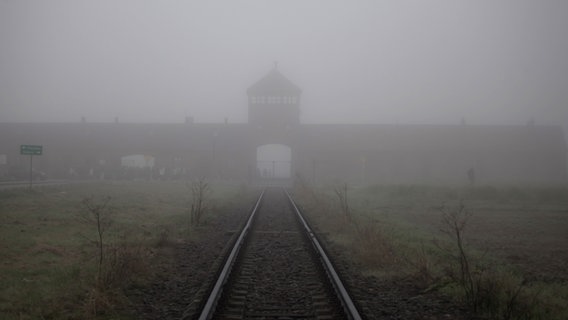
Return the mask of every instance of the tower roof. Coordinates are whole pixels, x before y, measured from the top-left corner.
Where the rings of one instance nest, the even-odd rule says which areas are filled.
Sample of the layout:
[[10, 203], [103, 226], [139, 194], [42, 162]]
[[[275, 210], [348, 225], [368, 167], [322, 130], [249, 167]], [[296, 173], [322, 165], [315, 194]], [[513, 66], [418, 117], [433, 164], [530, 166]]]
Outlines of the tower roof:
[[300, 95], [301, 89], [284, 76], [279, 71], [276, 66], [266, 75], [246, 90], [248, 95]]

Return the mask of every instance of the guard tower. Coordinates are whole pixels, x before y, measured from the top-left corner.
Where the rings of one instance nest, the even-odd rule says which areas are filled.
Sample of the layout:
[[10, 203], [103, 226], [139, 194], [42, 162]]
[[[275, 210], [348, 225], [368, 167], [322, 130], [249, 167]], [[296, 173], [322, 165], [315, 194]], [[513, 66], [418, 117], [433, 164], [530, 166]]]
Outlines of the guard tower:
[[248, 111], [248, 120], [249, 124], [256, 125], [260, 127], [270, 128], [287, 127], [300, 124], [300, 113], [299, 109], [301, 89], [281, 74], [277, 67], [277, 63], [275, 63], [274, 68], [264, 77], [247, 89], [248, 100], [249, 104]]

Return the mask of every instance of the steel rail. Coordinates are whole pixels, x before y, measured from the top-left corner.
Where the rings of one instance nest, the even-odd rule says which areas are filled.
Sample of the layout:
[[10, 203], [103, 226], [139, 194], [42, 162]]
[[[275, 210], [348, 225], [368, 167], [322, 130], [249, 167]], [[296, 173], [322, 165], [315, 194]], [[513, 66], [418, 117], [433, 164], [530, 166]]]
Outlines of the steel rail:
[[251, 227], [255, 216], [257, 212], [264, 194], [266, 190], [263, 190], [255, 204], [249, 217], [228, 257], [212, 290], [198, 319], [201, 320], [207, 320], [213, 317], [217, 304], [221, 296], [224, 287], [231, 273], [234, 264], [238, 256], [238, 254]]
[[354, 320], [360, 320], [362, 318], [357, 309], [331, 262], [317, 238], [316, 236], [302, 215], [299, 209], [288, 192], [284, 190], [287, 197], [296, 214], [306, 231], [322, 262], [326, 272], [342, 305], [347, 317]]

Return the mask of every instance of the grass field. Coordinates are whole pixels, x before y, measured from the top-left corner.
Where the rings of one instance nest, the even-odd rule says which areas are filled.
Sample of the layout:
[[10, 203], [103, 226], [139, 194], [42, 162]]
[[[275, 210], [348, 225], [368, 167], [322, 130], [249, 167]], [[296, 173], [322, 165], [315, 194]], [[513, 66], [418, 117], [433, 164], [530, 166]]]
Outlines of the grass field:
[[[349, 252], [353, 260], [370, 274], [383, 278], [412, 277], [425, 291], [434, 290], [451, 294], [478, 309], [479, 313], [493, 319], [568, 319], [568, 188], [492, 187], [458, 188], [425, 186], [377, 186], [362, 188], [347, 188], [349, 214], [344, 213], [336, 192], [342, 189], [336, 186], [310, 191], [312, 196], [304, 196], [302, 202], [321, 230], [329, 234], [329, 239]], [[463, 223], [460, 233], [463, 253], [460, 257], [454, 230], [442, 218], [456, 214], [456, 222]], [[470, 271], [462, 279], [460, 264], [465, 258]]]
[[[418, 186], [376, 186], [364, 188], [346, 188], [349, 217], [341, 210], [334, 187], [307, 191], [300, 200], [321, 230], [327, 232], [328, 238], [350, 254], [352, 260], [366, 272], [380, 278], [412, 278], [426, 292], [437, 291], [453, 295], [467, 304], [468, 298], [456, 275], [459, 256], [454, 238], [443, 232], [448, 226], [443, 223], [444, 212], [453, 212], [463, 203], [468, 219], [462, 232], [464, 247], [475, 283], [477, 297], [500, 301], [498, 306], [480, 299], [479, 313], [495, 319], [568, 319], [568, 188], [539, 188], [487, 187], [461, 188]], [[191, 192], [184, 183], [166, 182], [111, 182], [105, 183], [81, 184], [0, 190], [0, 319], [130, 319], [120, 308], [128, 303], [117, 287], [110, 286], [102, 294], [97, 285], [97, 228], [95, 223], [85, 221], [86, 209], [82, 202], [87, 197], [100, 204], [107, 196], [111, 197], [108, 206], [112, 223], [104, 235], [105, 247], [120, 253], [123, 259], [133, 262], [116, 271], [121, 281], [144, 284], [152, 254], [165, 243], [190, 241], [201, 234], [200, 228], [190, 227], [189, 214]], [[245, 189], [235, 186], [213, 186], [210, 197], [212, 206], [205, 217], [205, 223], [219, 218], [220, 207], [233, 207], [237, 201], [247, 200]]]
[[[67, 184], [68, 185], [0, 190], [0, 304], [0, 319], [75, 319], [94, 318], [101, 319], [121, 319], [120, 311], [109, 313], [93, 310], [105, 305], [120, 310], [124, 297], [111, 286], [107, 287], [103, 297], [96, 280], [98, 267], [98, 228], [83, 203], [84, 199], [91, 198], [93, 204], [102, 204], [109, 195], [110, 199], [105, 211], [111, 222], [103, 234], [106, 260], [112, 261], [112, 268], [117, 269], [118, 262], [122, 262], [120, 273], [116, 270], [114, 276], [130, 282], [143, 281], [146, 264], [151, 260], [152, 251], [167, 241], [191, 241], [192, 237], [199, 236], [199, 231], [190, 226], [189, 209], [192, 193], [184, 183], [164, 182], [111, 182], [101, 183]], [[231, 201], [239, 201], [237, 194], [242, 191], [237, 187], [211, 186], [210, 207], [203, 220], [214, 219], [219, 206], [231, 206]]]

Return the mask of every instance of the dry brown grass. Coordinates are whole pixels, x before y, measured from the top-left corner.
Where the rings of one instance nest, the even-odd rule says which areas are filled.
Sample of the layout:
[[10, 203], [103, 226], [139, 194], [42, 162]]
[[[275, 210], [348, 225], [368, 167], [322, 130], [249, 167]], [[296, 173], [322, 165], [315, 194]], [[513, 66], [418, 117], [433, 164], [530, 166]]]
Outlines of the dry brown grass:
[[151, 260], [151, 252], [148, 248], [138, 245], [114, 244], [105, 248], [105, 259], [102, 267], [101, 278], [97, 279], [88, 291], [85, 301], [84, 310], [84, 317], [91, 319], [95, 319], [101, 315], [113, 314], [125, 304], [126, 299], [123, 289], [136, 280], [150, 275], [151, 269], [148, 267]]
[[354, 230], [354, 239], [352, 246], [358, 261], [364, 268], [381, 268], [390, 267], [399, 261], [399, 258], [395, 252], [392, 240], [385, 233], [377, 223], [371, 223], [367, 221], [367, 222], [359, 224]]
[[317, 190], [306, 184], [296, 186], [295, 194], [312, 221], [320, 231], [324, 231], [330, 241], [345, 248], [355, 263], [368, 270], [391, 266], [399, 261], [391, 238], [384, 230], [380, 223], [361, 215], [350, 207], [348, 195], [350, 191], [347, 184], [333, 187], [331, 191], [325, 191]]

